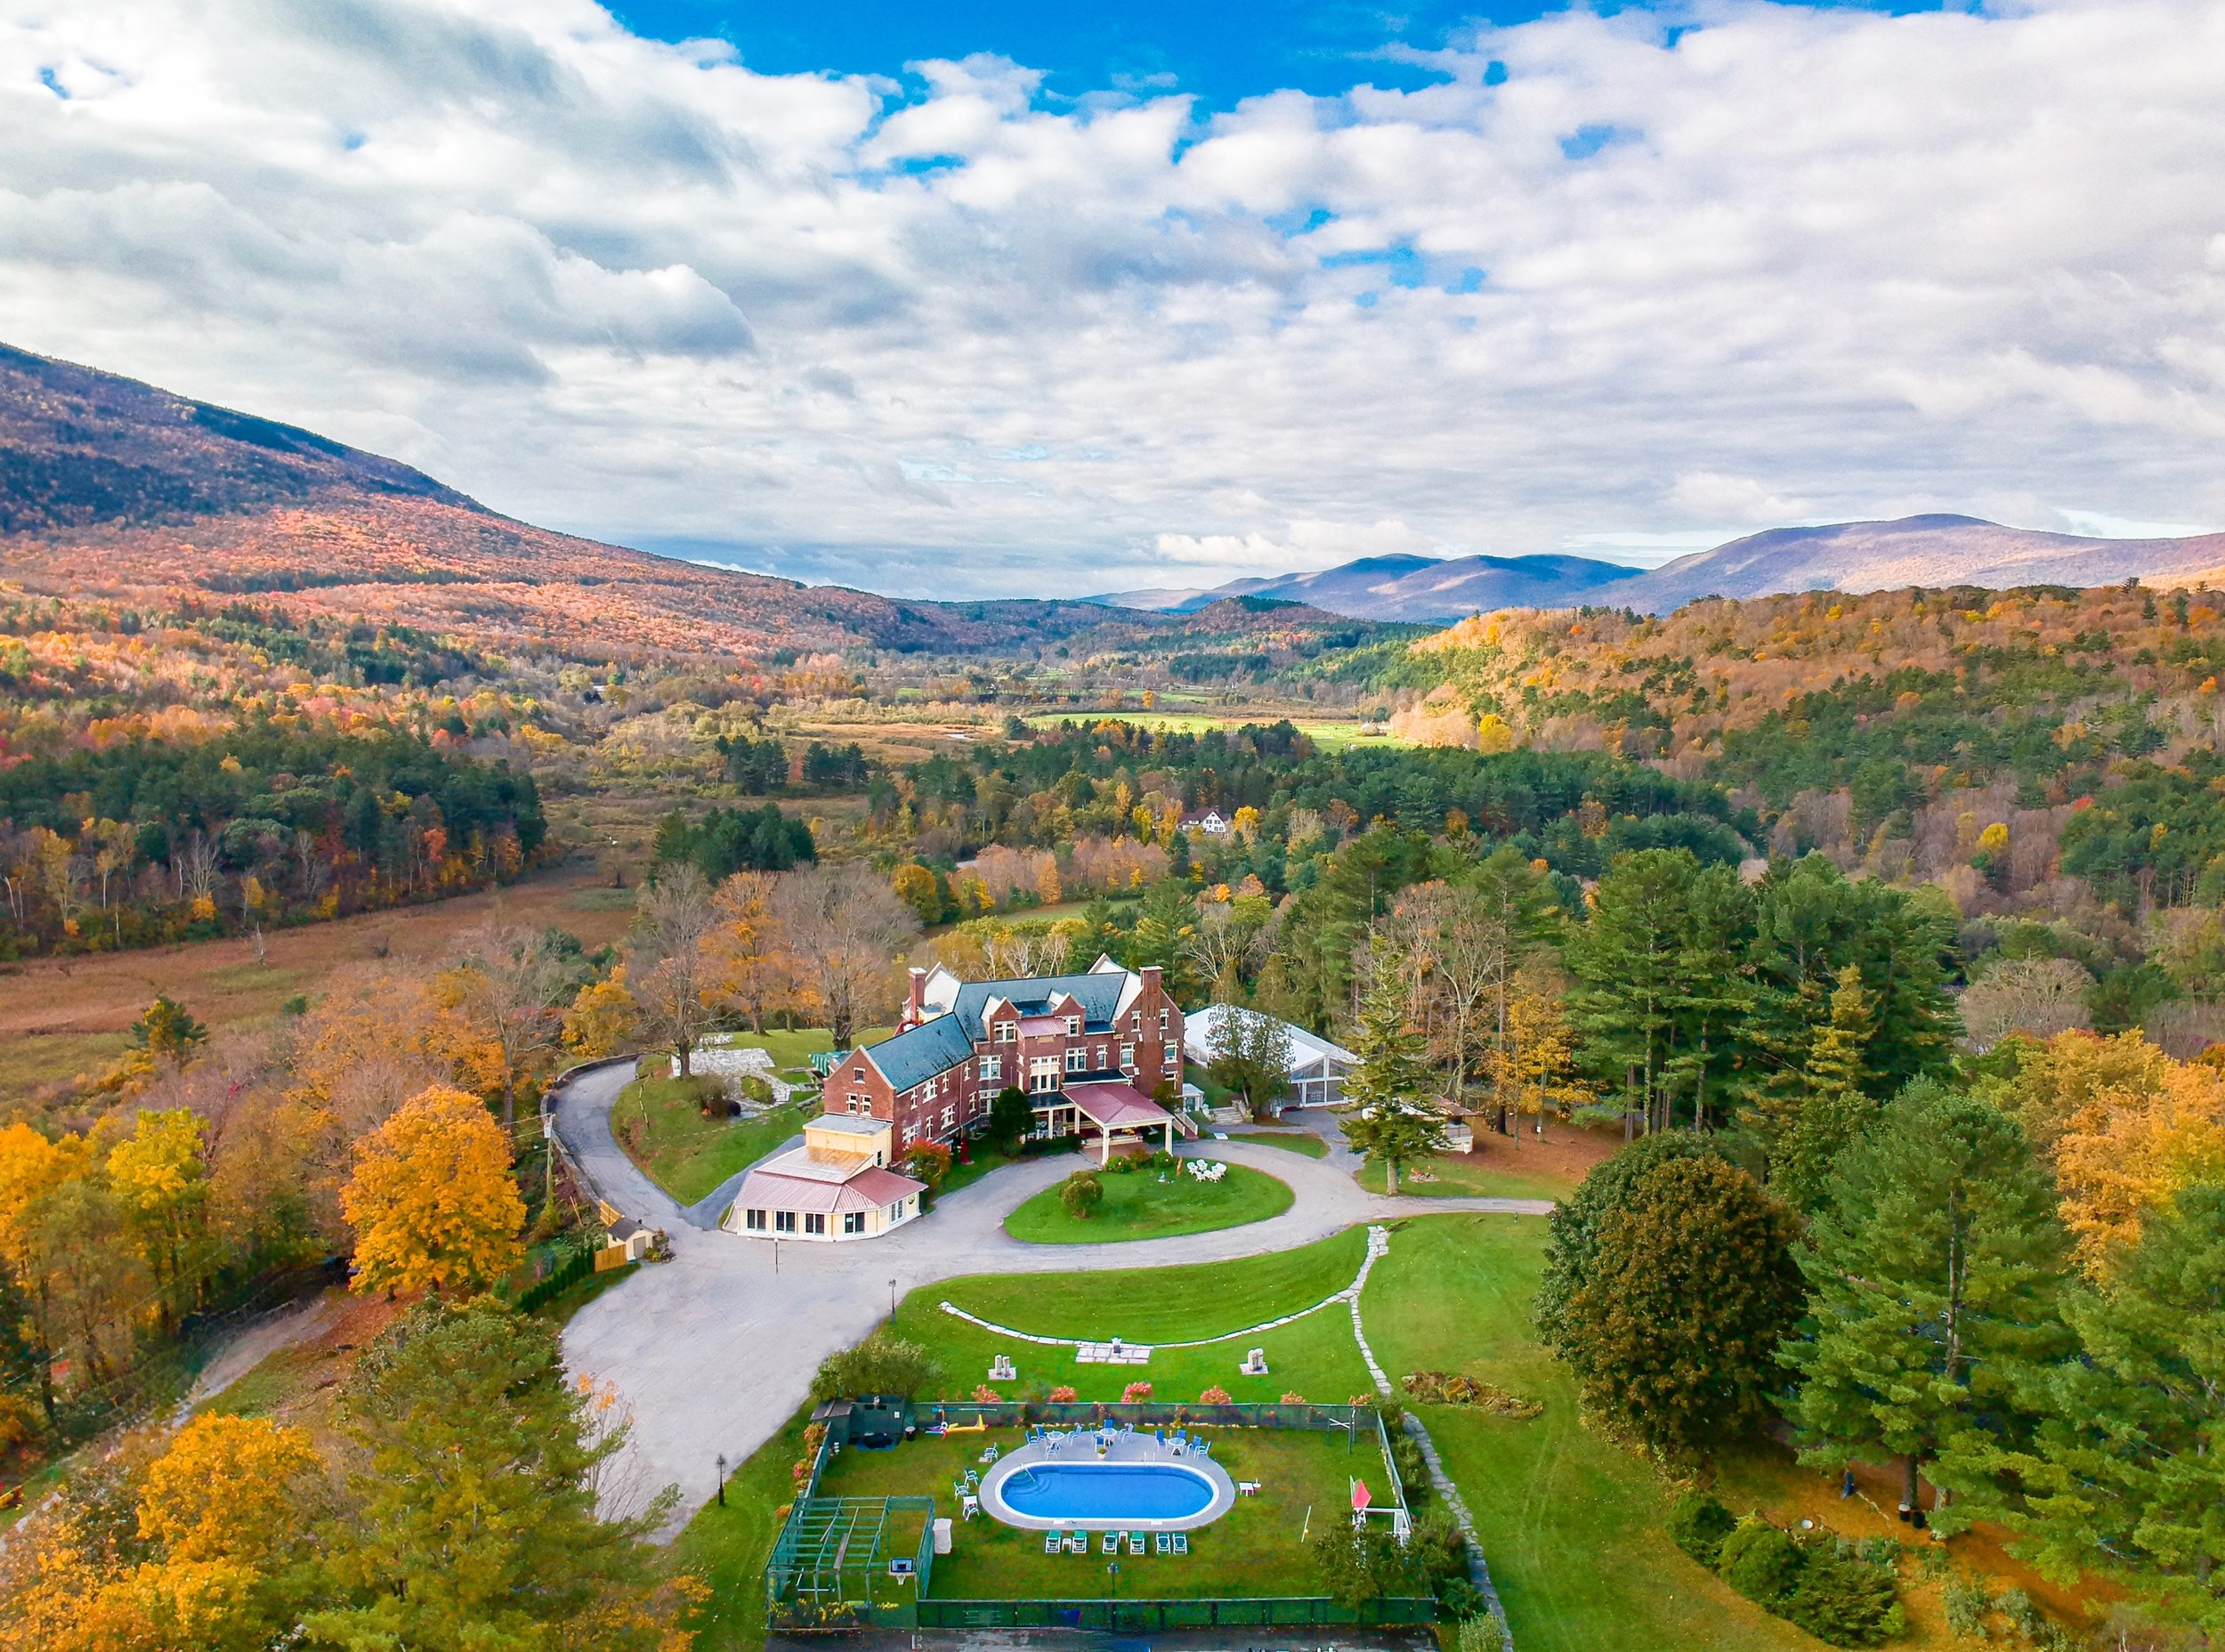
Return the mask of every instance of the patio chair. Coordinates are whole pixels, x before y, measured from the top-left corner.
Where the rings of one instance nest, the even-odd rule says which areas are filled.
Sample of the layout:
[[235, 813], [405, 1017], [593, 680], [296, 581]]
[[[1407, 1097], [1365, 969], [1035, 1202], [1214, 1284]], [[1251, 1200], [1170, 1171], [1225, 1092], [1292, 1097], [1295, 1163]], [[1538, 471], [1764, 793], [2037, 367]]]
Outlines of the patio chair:
[[1186, 1557], [1190, 1551], [1187, 1533], [1176, 1532], [1171, 1537], [1174, 1555], [1180, 1557]]
[[977, 1517], [980, 1512], [980, 1504], [977, 1497], [969, 1495], [960, 1499], [962, 1519], [969, 1521]]
[[1064, 1532], [1055, 1529], [1044, 1533], [1044, 1553], [1054, 1554], [1060, 1552], [1064, 1543]]
[[964, 1478], [953, 1480], [953, 1500], [962, 1501], [973, 1493]]
[[1132, 1531], [1127, 1534], [1128, 1553], [1132, 1556], [1141, 1556], [1146, 1552], [1144, 1533]]
[[1170, 1553], [1172, 1545], [1170, 1534], [1161, 1531], [1153, 1534], [1154, 1541], [1154, 1551], [1157, 1555], [1165, 1556]]
[[1107, 1530], [1102, 1536], [1099, 1552], [1107, 1555], [1117, 1555], [1119, 1551], [1119, 1533]]

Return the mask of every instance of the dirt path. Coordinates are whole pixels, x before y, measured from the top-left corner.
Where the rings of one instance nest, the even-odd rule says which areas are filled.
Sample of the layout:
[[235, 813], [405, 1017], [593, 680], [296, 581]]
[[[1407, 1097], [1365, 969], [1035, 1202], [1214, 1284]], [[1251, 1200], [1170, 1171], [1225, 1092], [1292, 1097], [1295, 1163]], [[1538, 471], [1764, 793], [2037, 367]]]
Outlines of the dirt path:
[[337, 1320], [345, 1299], [344, 1287], [335, 1286], [307, 1300], [278, 1310], [243, 1327], [204, 1368], [180, 1409], [181, 1419], [198, 1405], [223, 1392], [272, 1354], [321, 1334]]

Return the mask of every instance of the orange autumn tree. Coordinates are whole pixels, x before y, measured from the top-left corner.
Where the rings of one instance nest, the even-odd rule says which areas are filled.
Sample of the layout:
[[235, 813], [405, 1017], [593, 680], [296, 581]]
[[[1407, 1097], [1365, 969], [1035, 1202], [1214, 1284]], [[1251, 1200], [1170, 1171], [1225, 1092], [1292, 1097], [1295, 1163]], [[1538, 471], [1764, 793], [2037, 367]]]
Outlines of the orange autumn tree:
[[2148, 1217], [2169, 1203], [2183, 1187], [2225, 1178], [2225, 1075], [2208, 1066], [2167, 1059], [2153, 1085], [2100, 1089], [2072, 1120], [2056, 1145], [2055, 1158], [2064, 1224], [2077, 1236], [2079, 1261], [2090, 1275], [2100, 1275], [2113, 1252], [2139, 1240]]
[[409, 1099], [394, 1115], [357, 1145], [353, 1175], [341, 1194], [342, 1212], [356, 1237], [353, 1287], [359, 1291], [466, 1292], [490, 1285], [516, 1267], [523, 1256], [518, 1235], [527, 1212], [511, 1172], [511, 1146], [480, 1099], [457, 1089], [434, 1086]]

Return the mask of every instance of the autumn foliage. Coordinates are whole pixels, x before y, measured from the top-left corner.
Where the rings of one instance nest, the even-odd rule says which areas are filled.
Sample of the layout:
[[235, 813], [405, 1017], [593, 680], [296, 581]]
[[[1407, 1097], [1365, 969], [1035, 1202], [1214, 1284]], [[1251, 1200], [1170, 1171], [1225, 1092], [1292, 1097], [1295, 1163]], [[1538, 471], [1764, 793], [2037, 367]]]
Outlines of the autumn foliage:
[[341, 1211], [355, 1234], [354, 1287], [362, 1291], [467, 1292], [491, 1284], [519, 1265], [522, 1253], [518, 1236], [526, 1211], [510, 1172], [510, 1146], [481, 1101], [464, 1091], [436, 1087], [419, 1093], [357, 1146], [353, 1176], [341, 1194]]

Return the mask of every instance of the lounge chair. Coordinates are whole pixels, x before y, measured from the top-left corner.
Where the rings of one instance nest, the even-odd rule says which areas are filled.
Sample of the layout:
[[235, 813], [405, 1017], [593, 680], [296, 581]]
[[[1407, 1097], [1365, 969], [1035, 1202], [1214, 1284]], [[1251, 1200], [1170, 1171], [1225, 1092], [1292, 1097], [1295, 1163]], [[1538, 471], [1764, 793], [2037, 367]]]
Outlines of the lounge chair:
[[1086, 1556], [1090, 1551], [1087, 1532], [1076, 1531], [1067, 1540], [1068, 1551], [1072, 1554]]
[[1117, 1532], [1106, 1531], [1102, 1535], [1099, 1553], [1109, 1555], [1117, 1555], [1119, 1551], [1120, 1535]]
[[1176, 1556], [1186, 1556], [1189, 1552], [1189, 1542], [1186, 1533], [1177, 1532], [1171, 1535], [1173, 1552]]
[[1064, 1532], [1055, 1529], [1045, 1532], [1044, 1542], [1044, 1553], [1054, 1554], [1060, 1552], [1064, 1543]]
[[1129, 1532], [1127, 1535], [1128, 1553], [1132, 1556], [1141, 1556], [1146, 1552], [1144, 1533], [1138, 1532]]
[[1171, 1551], [1171, 1535], [1163, 1531], [1153, 1533], [1155, 1554], [1161, 1556], [1169, 1555]]

